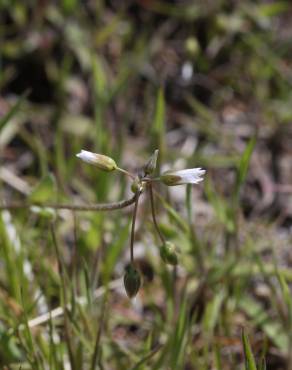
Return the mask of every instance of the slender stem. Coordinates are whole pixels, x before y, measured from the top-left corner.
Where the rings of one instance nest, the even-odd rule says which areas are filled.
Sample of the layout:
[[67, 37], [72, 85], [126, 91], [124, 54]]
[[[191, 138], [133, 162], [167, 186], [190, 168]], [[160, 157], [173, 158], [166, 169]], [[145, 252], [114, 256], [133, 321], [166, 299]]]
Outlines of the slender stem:
[[140, 365], [142, 365], [147, 362], [148, 362], [148, 360], [152, 358], [163, 346], [162, 344], [159, 344], [155, 346], [153, 350], [140, 360], [139, 360], [133, 368], [136, 369], [140, 368]]
[[0, 205], [0, 210], [26, 209], [31, 207], [35, 207], [46, 208], [46, 207], [56, 209], [65, 209], [79, 211], [111, 211], [124, 208], [136, 202], [136, 194], [132, 198], [112, 203], [88, 204], [90, 205], [82, 204], [78, 205], [64, 204], [38, 204], [24, 203], [26, 202], [20, 203], [12, 203], [4, 205]]
[[[58, 306], [60, 307], [55, 308], [52, 310], [34, 318], [28, 321], [28, 327], [31, 328], [44, 324], [50, 321], [63, 315], [64, 311], [63, 306]], [[108, 286], [108, 289], [112, 290], [119, 289], [122, 285], [122, 281], [120, 278], [110, 282]], [[94, 299], [101, 298], [106, 292], [106, 287], [102, 286], [95, 290], [94, 295]], [[89, 301], [83, 296], [76, 298], [78, 303], [83, 306], [84, 305]], [[25, 328], [24, 324], [20, 324], [17, 328], [17, 330], [24, 330]], [[67, 303], [67, 308], [70, 309], [72, 305], [68, 304]], [[14, 330], [11, 329], [11, 332], [14, 333]]]
[[153, 222], [157, 232], [163, 244], [165, 243], [165, 239], [159, 228], [156, 218], [155, 212], [154, 199], [152, 184], [150, 182], [148, 186], [149, 191], [151, 207], [151, 210]]
[[75, 370], [76, 368], [75, 363], [74, 352], [71, 339], [72, 337], [69, 322], [69, 314], [67, 304], [67, 300], [66, 287], [67, 285], [65, 275], [65, 268], [59, 248], [56, 233], [55, 226], [52, 221], [51, 225], [51, 232], [53, 244], [58, 264], [58, 268], [61, 281], [61, 285], [60, 290], [61, 288], [62, 303], [64, 315], [64, 326], [65, 332], [66, 342], [68, 349], [69, 358], [70, 360], [71, 370]]
[[107, 307], [108, 299], [108, 290], [107, 288], [106, 293], [106, 294], [102, 303], [101, 311], [99, 319], [99, 325], [96, 337], [94, 350], [91, 362], [91, 370], [95, 370], [98, 360], [100, 353], [101, 348], [100, 347], [100, 343], [102, 332], [105, 322], [105, 316], [107, 312], [106, 307]]
[[202, 274], [203, 274], [205, 270], [204, 265], [204, 260], [201, 246], [196, 235], [196, 232], [193, 223], [193, 218], [192, 197], [192, 188], [191, 184], [188, 184], [186, 190], [186, 204], [188, 217], [189, 235], [191, 243], [193, 247], [194, 251], [197, 261], [198, 268]]
[[77, 270], [78, 258], [78, 254], [77, 239], [78, 241], [77, 234], [77, 219], [76, 214], [73, 210], [72, 214], [73, 218], [73, 248], [71, 258], [71, 272], [70, 270], [71, 278], [73, 283], [74, 289], [77, 289], [77, 273], [76, 275]]
[[140, 180], [147, 183], [155, 182], [160, 181], [161, 181], [161, 178], [159, 177], [154, 178], [152, 177], [144, 177]]
[[135, 175], [134, 175], [126, 170], [125, 170], [121, 168], [118, 167], [115, 169], [126, 175], [132, 178], [133, 179], [135, 179]]
[[135, 229], [135, 225], [137, 213], [139, 197], [141, 193], [137, 191], [136, 196], [135, 204], [134, 208], [132, 222], [131, 234], [130, 247], [130, 258], [132, 264], [134, 261], [134, 243]]

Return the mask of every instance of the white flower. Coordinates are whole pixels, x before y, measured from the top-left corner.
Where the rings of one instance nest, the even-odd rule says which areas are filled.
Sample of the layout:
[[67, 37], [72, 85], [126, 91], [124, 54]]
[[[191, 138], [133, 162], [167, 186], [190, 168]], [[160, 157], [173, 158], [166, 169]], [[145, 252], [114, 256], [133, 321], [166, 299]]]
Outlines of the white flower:
[[113, 159], [107, 156], [100, 154], [99, 154], [84, 150], [80, 150], [82, 151], [76, 155], [79, 158], [85, 162], [94, 165], [100, 169], [106, 171], [112, 171], [116, 169], [117, 169], [117, 165]]
[[203, 181], [203, 176], [206, 172], [206, 171], [200, 168], [192, 168], [194, 169], [174, 170], [170, 170], [163, 173], [160, 177], [161, 181], [165, 184], [169, 186], [173, 186], [185, 184], [197, 184], [202, 181]]

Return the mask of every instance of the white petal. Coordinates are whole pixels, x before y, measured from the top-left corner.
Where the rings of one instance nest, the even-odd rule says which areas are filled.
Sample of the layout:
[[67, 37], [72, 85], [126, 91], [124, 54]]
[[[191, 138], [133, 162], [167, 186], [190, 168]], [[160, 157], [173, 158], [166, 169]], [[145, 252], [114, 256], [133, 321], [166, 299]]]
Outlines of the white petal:
[[186, 184], [190, 183], [192, 184], [196, 184], [202, 181], [203, 181], [203, 176], [206, 172], [206, 171], [200, 168], [195, 168], [191, 169], [187, 169], [178, 171], [177, 170], [175, 174], [180, 177], [181, 177], [181, 180], [178, 182], [181, 184]]
[[99, 154], [84, 150], [80, 150], [82, 151], [76, 155], [79, 158], [84, 161], [97, 167], [101, 170], [106, 171], [112, 171], [116, 169], [117, 169], [117, 165], [113, 159], [105, 155]]
[[80, 150], [82, 151], [76, 155], [79, 158], [84, 161], [88, 163], [95, 163], [96, 159], [96, 158], [95, 154], [89, 151], [84, 150]]
[[194, 169], [174, 170], [170, 170], [163, 173], [160, 178], [163, 183], [169, 186], [173, 186], [185, 184], [196, 184], [202, 181], [203, 181], [203, 175], [204, 175], [206, 171], [200, 168], [192, 168]]

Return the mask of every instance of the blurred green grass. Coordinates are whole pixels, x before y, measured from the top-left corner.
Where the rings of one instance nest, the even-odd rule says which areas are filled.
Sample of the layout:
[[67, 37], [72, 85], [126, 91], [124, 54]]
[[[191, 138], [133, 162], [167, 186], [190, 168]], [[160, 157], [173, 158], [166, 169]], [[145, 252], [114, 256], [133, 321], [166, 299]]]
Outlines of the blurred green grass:
[[[0, 366], [4, 369], [219, 369], [292, 369], [291, 236], [291, 75], [291, 4], [287, 1], [209, 1], [205, 3], [186, 1], [92, 1], [80, 2], [75, 0], [27, 2], [1, 0], [0, 5], [0, 115], [1, 195], [2, 203], [31, 200], [38, 202], [52, 201], [62, 203], [115, 201], [129, 196], [129, 183], [122, 175], [102, 173], [78, 161], [75, 155], [82, 149], [108, 154], [126, 168], [136, 173], [156, 147], [160, 149], [159, 170], [168, 167], [187, 168], [199, 166], [207, 168], [207, 178], [201, 186], [166, 190], [158, 186], [157, 208], [162, 232], [179, 247], [180, 266], [173, 270], [161, 262], [158, 252], [159, 242], [152, 226], [148, 200], [142, 200], [139, 209], [135, 248], [144, 280], [142, 291], [133, 303], [126, 298], [119, 280], [129, 259], [130, 210], [109, 213], [45, 212], [38, 210], [0, 211]], [[63, 314], [46, 319], [41, 325], [31, 324], [31, 320], [58, 307], [63, 307]]]

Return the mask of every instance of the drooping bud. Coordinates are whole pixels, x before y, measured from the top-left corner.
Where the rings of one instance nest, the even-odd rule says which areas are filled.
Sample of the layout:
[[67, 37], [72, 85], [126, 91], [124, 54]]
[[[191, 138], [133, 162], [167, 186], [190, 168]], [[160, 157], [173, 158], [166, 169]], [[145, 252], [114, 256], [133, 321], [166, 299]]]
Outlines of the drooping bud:
[[175, 251], [175, 246], [172, 242], [166, 241], [160, 248], [160, 255], [163, 261], [168, 264], [173, 265], [177, 265], [178, 261], [178, 259], [177, 255]]
[[140, 274], [136, 268], [131, 264], [132, 265], [127, 266], [126, 269], [124, 277], [124, 286], [127, 294], [129, 298], [133, 298], [138, 292], [140, 288], [141, 284], [141, 279]]
[[206, 171], [200, 168], [194, 168], [174, 171], [176, 170], [172, 170], [164, 172], [160, 177], [160, 179], [165, 185], [172, 186], [180, 185], [185, 184], [197, 184], [202, 181], [203, 181], [203, 175], [204, 175]]
[[144, 167], [144, 172], [146, 176], [148, 175], [152, 175], [154, 172], [156, 168], [158, 155], [159, 151], [160, 150], [156, 149]]
[[109, 157], [104, 155], [91, 152], [85, 150], [81, 150], [81, 152], [76, 155], [79, 158], [84, 161], [97, 167], [101, 170], [109, 172], [114, 170], [117, 169], [117, 165], [113, 159]]

